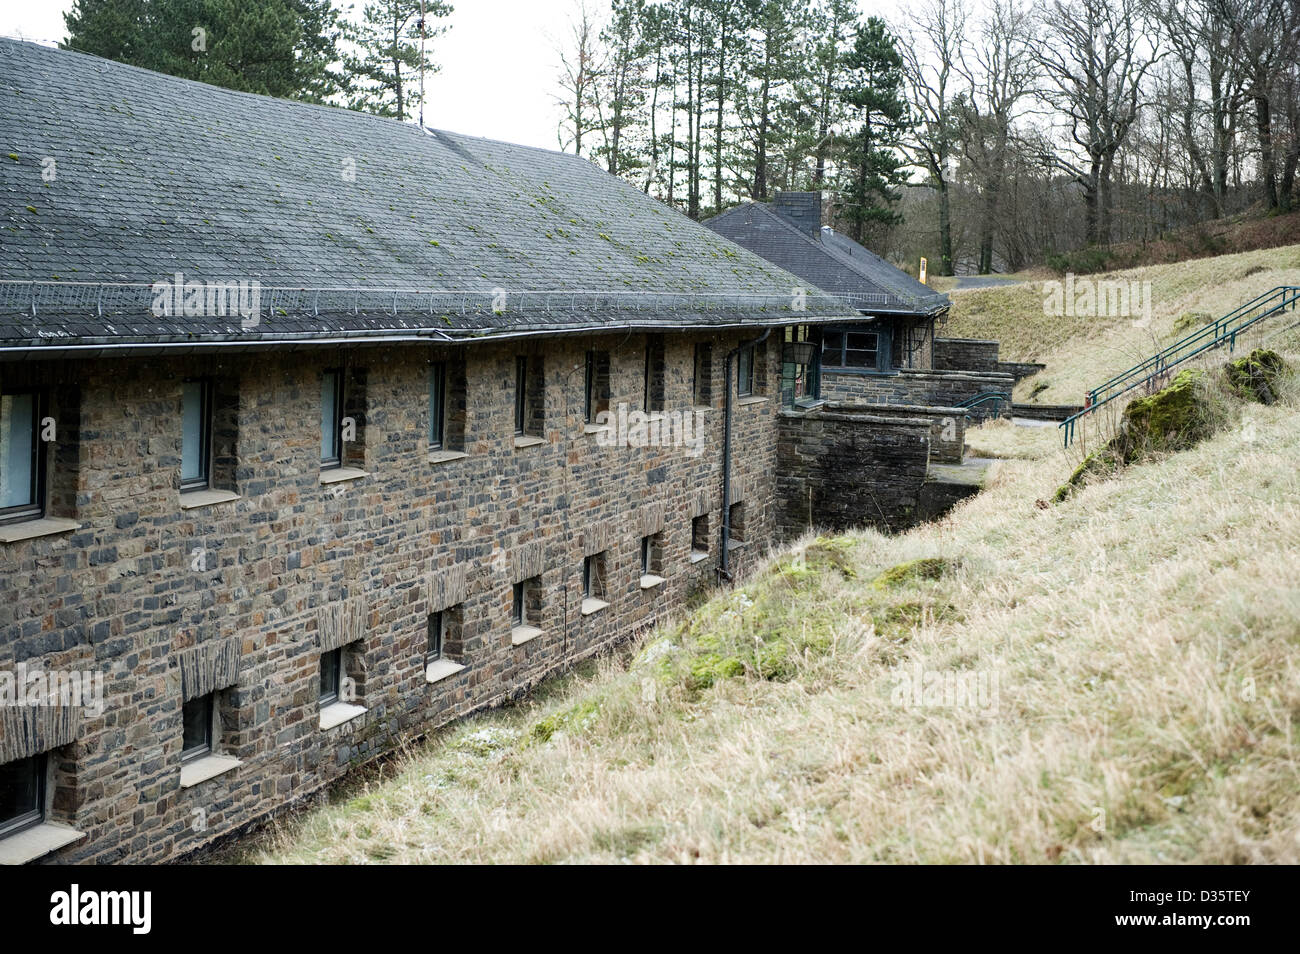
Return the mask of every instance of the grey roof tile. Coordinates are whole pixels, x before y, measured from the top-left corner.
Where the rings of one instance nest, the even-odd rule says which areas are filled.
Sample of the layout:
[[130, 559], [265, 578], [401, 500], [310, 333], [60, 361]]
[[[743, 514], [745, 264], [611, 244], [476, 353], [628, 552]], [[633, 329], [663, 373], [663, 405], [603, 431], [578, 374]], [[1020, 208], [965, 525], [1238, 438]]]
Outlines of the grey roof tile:
[[[33, 343], [76, 344], [172, 341], [279, 341], [285, 336], [420, 334], [436, 337], [521, 331], [558, 332], [610, 327], [760, 324], [789, 316], [793, 276], [573, 155], [431, 130], [342, 109], [297, 103], [230, 91], [62, 50], [0, 38], [0, 351]], [[269, 304], [256, 328], [222, 317], [154, 317], [148, 286], [179, 271], [190, 281], [258, 281]], [[278, 289], [373, 289], [326, 305]], [[850, 313], [841, 303], [814, 296], [808, 300], [809, 315], [842, 317]], [[411, 292], [394, 315], [388, 301], [394, 288]], [[54, 182], [41, 179], [46, 156], [57, 163]], [[508, 293], [504, 311], [491, 307], [495, 287]], [[564, 303], [557, 292], [587, 293]]]

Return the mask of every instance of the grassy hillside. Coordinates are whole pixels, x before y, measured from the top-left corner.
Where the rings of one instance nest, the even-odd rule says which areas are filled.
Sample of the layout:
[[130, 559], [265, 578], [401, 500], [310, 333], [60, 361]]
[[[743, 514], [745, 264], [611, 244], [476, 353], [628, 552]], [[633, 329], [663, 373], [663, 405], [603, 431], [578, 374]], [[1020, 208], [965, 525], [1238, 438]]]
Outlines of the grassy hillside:
[[[1087, 280], [1151, 282], [1151, 320], [1141, 317], [1068, 317], [1045, 313], [1043, 275], [1009, 288], [955, 292], [953, 309], [941, 334], [952, 337], [994, 338], [1000, 340], [1002, 359], [1043, 362], [1048, 369], [1017, 386], [1017, 400], [1034, 399], [1042, 403], [1081, 404], [1088, 388], [1133, 365], [1197, 327], [1276, 286], [1285, 284], [1300, 285], [1300, 244], [1283, 247], [1089, 276]], [[1254, 341], [1274, 334], [1300, 318], [1298, 312], [1290, 322], [1274, 319], [1264, 323]]]
[[[633, 649], [551, 684], [534, 700], [454, 726], [323, 808], [303, 814], [237, 857], [256, 862], [1247, 862], [1300, 862], [1300, 487], [1300, 437], [1294, 395], [1284, 405], [1243, 407], [1225, 431], [1190, 451], [1131, 468], [1057, 506], [1046, 503], [1073, 467], [1052, 432], [995, 424], [972, 432], [972, 443], [1003, 452], [988, 489], [939, 522], [893, 538], [869, 532], [800, 542], [739, 588], [718, 594], [696, 612], [662, 627]], [[1249, 266], [1221, 262], [1226, 277]]]

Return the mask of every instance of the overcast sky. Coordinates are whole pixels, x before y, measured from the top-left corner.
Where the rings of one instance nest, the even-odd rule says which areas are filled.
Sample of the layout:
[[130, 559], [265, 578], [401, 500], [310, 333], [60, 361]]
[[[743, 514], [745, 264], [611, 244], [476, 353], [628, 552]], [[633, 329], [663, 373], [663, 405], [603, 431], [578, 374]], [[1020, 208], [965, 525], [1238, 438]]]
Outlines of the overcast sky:
[[[556, 104], [558, 63], [555, 51], [559, 39], [565, 36], [577, 0], [452, 0], [454, 12], [448, 19], [451, 29], [434, 43], [433, 57], [442, 69], [427, 81], [426, 126], [548, 148], [557, 148], [556, 127], [560, 115]], [[57, 43], [66, 37], [62, 14], [72, 6], [72, 0], [0, 0], [0, 35]], [[896, 9], [898, 1], [860, 2], [865, 10]], [[588, 0], [589, 9], [604, 11], [608, 5], [602, 0]]]

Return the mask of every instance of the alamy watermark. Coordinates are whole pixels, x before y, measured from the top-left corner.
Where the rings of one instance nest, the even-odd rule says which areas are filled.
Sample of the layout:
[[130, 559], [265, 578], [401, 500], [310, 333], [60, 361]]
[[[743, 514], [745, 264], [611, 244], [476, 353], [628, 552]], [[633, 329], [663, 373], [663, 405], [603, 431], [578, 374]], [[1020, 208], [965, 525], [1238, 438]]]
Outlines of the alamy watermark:
[[1099, 280], [1079, 277], [1068, 272], [1064, 281], [1046, 281], [1043, 285], [1044, 300], [1043, 307], [1045, 315], [1071, 317], [1127, 317], [1137, 319], [1137, 324], [1144, 327], [1152, 318], [1152, 290], [1150, 281], [1127, 281], [1116, 279]]
[[247, 329], [257, 326], [260, 322], [261, 300], [260, 282], [246, 280], [222, 282], [186, 281], [183, 272], [176, 272], [170, 281], [164, 280], [153, 283], [151, 290], [154, 297], [151, 310], [155, 317], [222, 317], [240, 315], [242, 328]]
[[689, 456], [696, 457], [702, 453], [705, 439], [705, 412], [698, 409], [646, 412], [639, 409], [630, 409], [626, 403], [620, 403], [616, 411], [601, 411], [596, 416], [595, 424], [602, 429], [595, 437], [599, 447], [656, 447], [661, 448], [678, 447], [685, 448]]
[[47, 671], [19, 662], [13, 670], [0, 670], [0, 706], [19, 706], [81, 708], [91, 717], [97, 717], [105, 711], [103, 671], [77, 670], [66, 671], [58, 670]]
[[996, 712], [999, 705], [999, 676], [996, 670], [957, 671], [953, 670], [926, 670], [919, 663], [896, 676], [890, 702], [899, 707], [928, 707], [973, 708], [988, 712]]

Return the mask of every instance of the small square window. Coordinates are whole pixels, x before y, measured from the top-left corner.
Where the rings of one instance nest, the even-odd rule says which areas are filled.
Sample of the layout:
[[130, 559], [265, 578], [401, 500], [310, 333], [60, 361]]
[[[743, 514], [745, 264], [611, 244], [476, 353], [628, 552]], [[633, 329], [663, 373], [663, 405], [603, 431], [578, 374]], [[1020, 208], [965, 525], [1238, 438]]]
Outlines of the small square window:
[[342, 648], [322, 653], [320, 659], [320, 680], [319, 699], [321, 707], [327, 706], [339, 700], [341, 688], [342, 670]]
[[212, 752], [212, 739], [214, 704], [214, 694], [208, 694], [184, 703], [182, 709], [183, 736], [182, 761], [204, 757]]
[[4, 837], [41, 824], [45, 817], [45, 785], [47, 758], [45, 753], [0, 765], [0, 838]]

